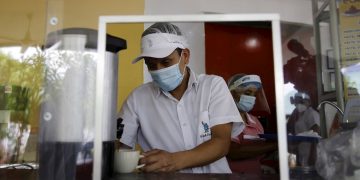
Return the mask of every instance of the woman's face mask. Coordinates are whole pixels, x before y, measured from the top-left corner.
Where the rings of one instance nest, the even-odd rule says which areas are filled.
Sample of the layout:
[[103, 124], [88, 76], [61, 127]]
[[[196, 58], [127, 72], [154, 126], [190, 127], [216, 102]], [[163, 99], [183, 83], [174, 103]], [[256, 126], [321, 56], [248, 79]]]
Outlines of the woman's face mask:
[[159, 86], [163, 91], [171, 91], [178, 87], [180, 83], [181, 83], [183, 79], [184, 73], [186, 66], [184, 68], [183, 73], [180, 72], [179, 65], [180, 62], [182, 57], [182, 52], [178, 63], [173, 65], [159, 70], [149, 71], [150, 75], [151, 73], [152, 78]]
[[240, 111], [244, 112], [248, 112], [253, 109], [253, 108], [255, 104], [256, 97], [252, 96], [245, 95], [241, 95], [240, 98], [239, 102], [236, 103], [237, 106]]
[[304, 112], [307, 108], [307, 106], [303, 104], [296, 104], [296, 108], [299, 113]]

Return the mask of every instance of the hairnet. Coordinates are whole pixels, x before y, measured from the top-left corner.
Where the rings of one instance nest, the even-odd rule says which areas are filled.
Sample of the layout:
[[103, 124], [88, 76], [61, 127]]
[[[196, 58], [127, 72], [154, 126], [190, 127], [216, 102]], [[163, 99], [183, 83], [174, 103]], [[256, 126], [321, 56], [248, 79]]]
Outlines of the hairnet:
[[306, 99], [310, 100], [310, 96], [306, 93], [302, 92], [297, 92], [294, 96], [302, 99]]
[[173, 35], [183, 36], [183, 34], [178, 26], [175, 25], [171, 23], [165, 22], [157, 22], [159, 23], [155, 23], [149, 27], [142, 33], [142, 37], [143, 37], [150, 34], [160, 33], [175, 34]]
[[292, 104], [296, 104], [300, 103], [302, 104], [306, 102], [310, 102], [309, 103], [311, 102], [310, 96], [307, 93], [303, 92], [299, 92], [295, 93], [294, 97], [290, 97], [290, 103]]

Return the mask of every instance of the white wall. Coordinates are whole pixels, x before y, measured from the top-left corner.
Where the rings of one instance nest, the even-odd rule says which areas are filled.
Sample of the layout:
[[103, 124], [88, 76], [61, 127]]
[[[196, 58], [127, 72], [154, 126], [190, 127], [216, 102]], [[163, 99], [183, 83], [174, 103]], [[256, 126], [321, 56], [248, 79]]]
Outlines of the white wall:
[[312, 24], [312, 11], [311, 0], [165, 0], [145, 0], [145, 14], [180, 14], [203, 13], [207, 12], [220, 13], [279, 13], [282, 21], [294, 22], [299, 23]]
[[[145, 15], [149, 14], [193, 14], [216, 13], [279, 13], [282, 21], [307, 24], [312, 24], [312, 13], [311, 0], [165, 0], [145, 0]], [[190, 66], [196, 73], [205, 73], [204, 34], [204, 28], [199, 24], [195, 25], [183, 23], [185, 24], [179, 25], [189, 38], [189, 42], [191, 50]], [[151, 80], [150, 79], [145, 66], [144, 71], [145, 81]]]
[[312, 13], [311, 0], [220, 0], [222, 1], [216, 0], [201, 0], [201, 11], [206, 12], [229, 13], [279, 13], [280, 15], [281, 21], [294, 22], [299, 23], [312, 24]]
[[[199, 74], [201, 73], [205, 73], [205, 53], [204, 40], [205, 42], [204, 35], [204, 27], [203, 23], [174, 23], [181, 29], [187, 38], [190, 48], [190, 60], [189, 65], [195, 72]], [[144, 15], [157, 14], [199, 14], [199, 9], [200, 1], [182, 0], [175, 1], [171, 0], [163, 1], [165, 0], [145, 0], [145, 10]], [[144, 67], [144, 82], [152, 81], [148, 72], [146, 67]]]

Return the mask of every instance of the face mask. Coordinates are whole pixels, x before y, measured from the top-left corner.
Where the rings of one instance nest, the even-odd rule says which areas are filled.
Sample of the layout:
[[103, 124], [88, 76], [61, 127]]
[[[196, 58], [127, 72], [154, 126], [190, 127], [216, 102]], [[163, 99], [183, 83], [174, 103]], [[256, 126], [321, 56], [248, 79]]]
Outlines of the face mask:
[[237, 106], [239, 110], [244, 112], [248, 112], [253, 109], [253, 107], [255, 103], [256, 97], [252, 96], [245, 95], [241, 95], [239, 102], [238, 101]]
[[[163, 91], [171, 91], [178, 87], [180, 83], [181, 83], [183, 79], [183, 75], [180, 71], [179, 66], [179, 64], [181, 60], [182, 54], [181, 55], [178, 63], [166, 68], [160, 69], [161, 70], [149, 71], [149, 74], [150, 72], [152, 78], [159, 86]], [[186, 67], [185, 65], [184, 69], [183, 74], [184, 72]]]
[[307, 108], [308, 107], [303, 104], [298, 104], [297, 103], [296, 108], [299, 113], [304, 112]]

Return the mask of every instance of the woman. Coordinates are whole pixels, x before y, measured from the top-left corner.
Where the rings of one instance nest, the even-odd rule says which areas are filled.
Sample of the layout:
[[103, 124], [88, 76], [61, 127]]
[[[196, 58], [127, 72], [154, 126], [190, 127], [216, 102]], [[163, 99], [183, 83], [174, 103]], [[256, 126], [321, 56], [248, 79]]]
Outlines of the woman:
[[263, 127], [258, 118], [248, 113], [255, 108], [260, 111], [265, 111], [270, 112], [262, 86], [262, 84], [259, 76], [255, 75], [236, 74], [228, 80], [228, 86], [230, 91], [237, 106], [241, 116], [244, 121], [246, 126], [243, 132], [238, 135], [237, 138], [233, 138], [231, 146], [229, 151], [228, 158], [230, 166], [233, 172], [241, 172], [258, 174], [262, 173], [260, 160], [264, 157], [266, 153], [273, 152], [277, 149], [277, 144], [274, 142], [266, 142], [259, 138], [259, 134], [265, 133]]
[[[301, 134], [304, 136], [320, 137], [320, 115], [316, 110], [311, 107], [311, 99], [309, 94], [302, 92], [298, 92], [290, 99], [292, 104], [294, 104], [296, 108], [293, 111], [288, 120], [287, 125], [288, 134], [297, 135]], [[316, 159], [316, 143], [305, 141], [301, 142], [288, 142], [288, 148], [289, 152], [296, 154], [297, 158], [297, 165], [304, 166], [314, 166]]]

